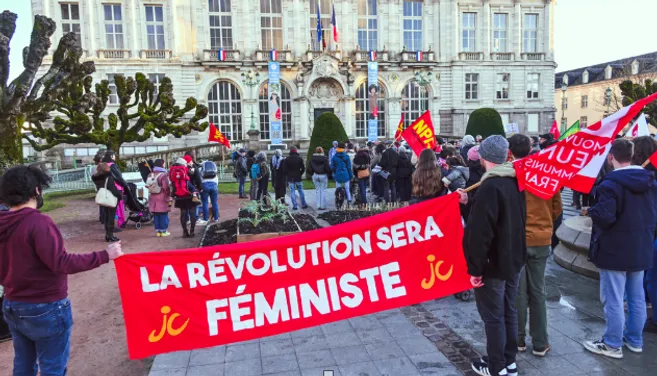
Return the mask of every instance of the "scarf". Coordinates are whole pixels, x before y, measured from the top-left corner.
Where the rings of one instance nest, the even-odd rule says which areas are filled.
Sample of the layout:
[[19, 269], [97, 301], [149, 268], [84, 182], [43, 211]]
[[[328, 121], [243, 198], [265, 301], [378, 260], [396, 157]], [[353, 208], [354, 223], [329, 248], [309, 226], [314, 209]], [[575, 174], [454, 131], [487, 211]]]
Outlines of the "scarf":
[[275, 168], [275, 169], [279, 169], [281, 163], [284, 158], [283, 156], [279, 157], [278, 158], [275, 154], [272, 158], [272, 163]]
[[161, 167], [157, 167], [157, 166], [153, 168], [153, 172], [162, 173], [166, 173], [167, 171], [167, 170]]

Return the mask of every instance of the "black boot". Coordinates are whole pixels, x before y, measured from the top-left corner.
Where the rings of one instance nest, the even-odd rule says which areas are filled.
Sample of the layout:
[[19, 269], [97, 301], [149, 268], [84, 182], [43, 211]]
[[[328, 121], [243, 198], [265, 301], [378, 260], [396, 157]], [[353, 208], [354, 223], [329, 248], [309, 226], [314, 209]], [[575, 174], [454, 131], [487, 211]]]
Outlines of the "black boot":
[[111, 243], [120, 241], [121, 240], [117, 237], [113, 235], [109, 236], [106, 235], [105, 238], [106, 242]]

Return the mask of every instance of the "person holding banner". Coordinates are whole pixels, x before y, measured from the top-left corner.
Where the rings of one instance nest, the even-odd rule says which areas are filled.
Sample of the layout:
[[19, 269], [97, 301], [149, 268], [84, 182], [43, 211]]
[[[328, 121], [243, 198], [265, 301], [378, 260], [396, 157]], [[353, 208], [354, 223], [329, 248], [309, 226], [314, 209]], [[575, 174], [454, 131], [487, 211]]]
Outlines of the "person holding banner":
[[[508, 143], [504, 136], [494, 135], [484, 140], [479, 147], [480, 160], [486, 170], [473, 201], [463, 240], [465, 256], [475, 293], [477, 307], [484, 323], [487, 341], [487, 356], [471, 365], [476, 373], [483, 376], [517, 374], [516, 358], [518, 351], [517, 335], [518, 331], [516, 304], [520, 274], [526, 258], [526, 235], [525, 231], [526, 215], [525, 194], [519, 190], [515, 169], [511, 163], [507, 163]], [[468, 195], [463, 190], [459, 190], [462, 205], [468, 204]]]

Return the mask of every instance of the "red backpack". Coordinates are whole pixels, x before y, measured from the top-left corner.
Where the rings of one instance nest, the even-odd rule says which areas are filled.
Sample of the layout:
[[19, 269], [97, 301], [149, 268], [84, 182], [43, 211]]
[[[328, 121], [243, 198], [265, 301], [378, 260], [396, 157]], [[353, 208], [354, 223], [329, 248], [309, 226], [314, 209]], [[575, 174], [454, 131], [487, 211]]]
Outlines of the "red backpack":
[[171, 182], [175, 189], [175, 196], [179, 198], [187, 197], [191, 195], [191, 194], [187, 187], [188, 183], [190, 180], [187, 166], [182, 166], [176, 165], [171, 167], [169, 177]]

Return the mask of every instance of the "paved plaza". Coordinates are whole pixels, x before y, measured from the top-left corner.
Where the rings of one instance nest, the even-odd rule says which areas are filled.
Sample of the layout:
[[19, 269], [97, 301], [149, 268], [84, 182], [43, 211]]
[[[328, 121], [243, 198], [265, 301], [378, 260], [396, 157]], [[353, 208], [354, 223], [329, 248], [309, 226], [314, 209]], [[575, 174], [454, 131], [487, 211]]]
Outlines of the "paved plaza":
[[[451, 296], [439, 300], [351, 319], [267, 338], [213, 348], [157, 355], [149, 376], [254, 376], [258, 375], [299, 376], [405, 376], [428, 375], [475, 375], [470, 369], [470, 361], [486, 353], [484, 329], [473, 299], [466, 303]], [[646, 333], [643, 355], [624, 351], [624, 359], [614, 360], [591, 354], [580, 345], [584, 339], [600, 339], [605, 326], [597, 281], [563, 269], [550, 259], [546, 274], [546, 285], [548, 301], [549, 342], [553, 348], [544, 359], [531, 356], [531, 342], [528, 338], [529, 352], [519, 354], [518, 363], [520, 375], [526, 376], [541, 375], [654, 375], [657, 368], [657, 334]], [[314, 206], [314, 192], [306, 191], [309, 205]], [[564, 192], [565, 208], [570, 204], [570, 192]], [[574, 214], [574, 210], [568, 210], [566, 216]]]

